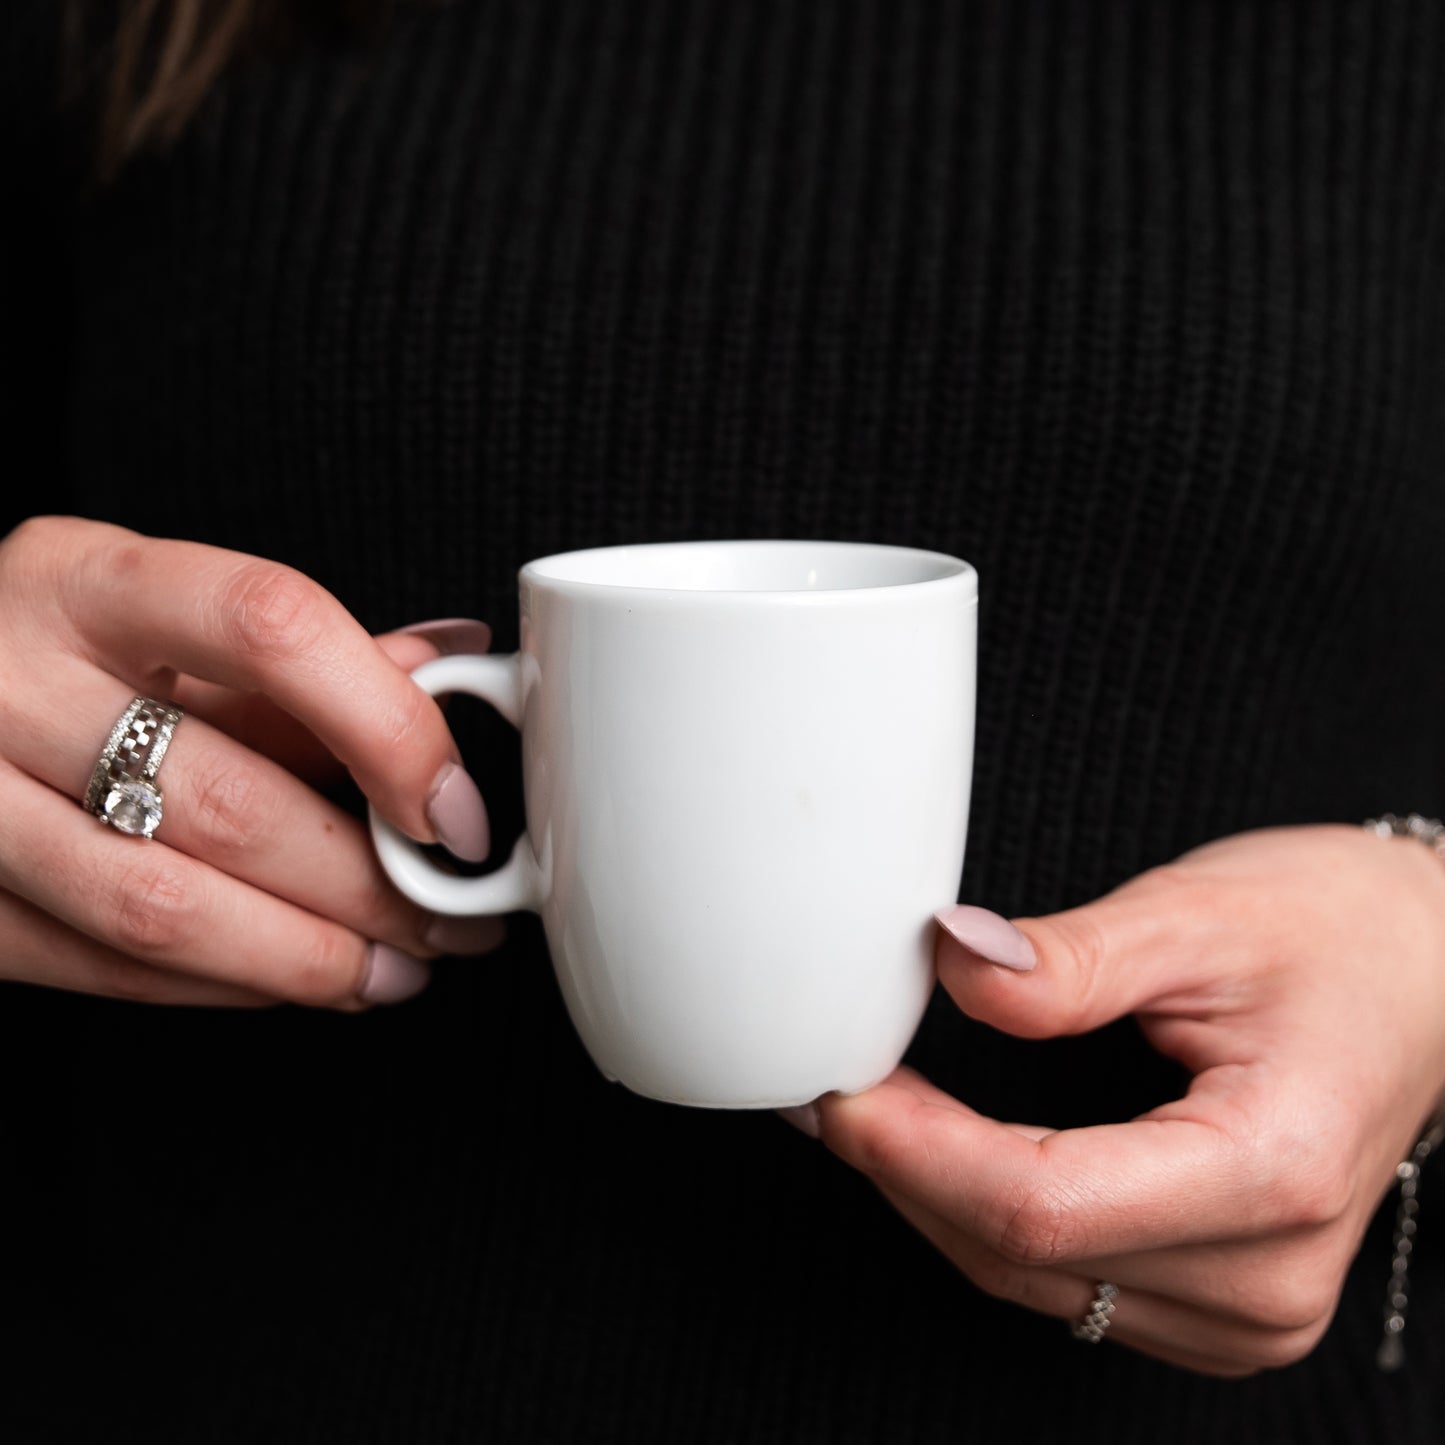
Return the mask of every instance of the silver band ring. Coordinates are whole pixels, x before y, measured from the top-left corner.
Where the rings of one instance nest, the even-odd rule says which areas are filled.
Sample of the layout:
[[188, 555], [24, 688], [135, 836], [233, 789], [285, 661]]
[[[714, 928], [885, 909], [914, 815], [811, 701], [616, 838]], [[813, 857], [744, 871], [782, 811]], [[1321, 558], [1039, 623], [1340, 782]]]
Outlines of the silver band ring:
[[1095, 1295], [1082, 1319], [1073, 1325], [1071, 1331], [1074, 1338], [1095, 1344], [1102, 1340], [1110, 1325], [1115, 1308], [1115, 1300], [1119, 1292], [1118, 1287], [1110, 1282], [1101, 1281], [1095, 1285]]
[[97, 761], [83, 801], [83, 808], [122, 833], [151, 838], [162, 819], [164, 797], [154, 781], [184, 710], [176, 704], [137, 695], [116, 722]]

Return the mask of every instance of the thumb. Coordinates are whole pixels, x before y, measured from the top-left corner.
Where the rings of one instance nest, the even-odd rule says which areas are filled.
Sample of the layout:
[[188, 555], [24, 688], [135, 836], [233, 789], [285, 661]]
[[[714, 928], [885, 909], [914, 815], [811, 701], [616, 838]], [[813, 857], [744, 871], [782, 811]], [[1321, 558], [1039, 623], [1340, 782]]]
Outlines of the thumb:
[[964, 1013], [1009, 1033], [1030, 1039], [1088, 1032], [1124, 1015], [1143, 1010], [1180, 986], [1182, 978], [1215, 953], [1215, 922], [1161, 887], [1142, 886], [1138, 878], [1132, 886], [1083, 906], [1045, 917], [1019, 919], [1016, 924], [982, 908], [960, 905], [939, 912], [935, 959], [939, 980]]

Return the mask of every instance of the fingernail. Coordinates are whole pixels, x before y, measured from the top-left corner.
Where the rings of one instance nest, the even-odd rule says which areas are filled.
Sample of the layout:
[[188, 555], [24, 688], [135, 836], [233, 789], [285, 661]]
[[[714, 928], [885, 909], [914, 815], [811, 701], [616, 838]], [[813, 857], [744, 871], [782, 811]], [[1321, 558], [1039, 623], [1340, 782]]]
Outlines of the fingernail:
[[815, 1102], [802, 1105], [783, 1107], [775, 1111], [780, 1117], [811, 1138], [820, 1138], [820, 1112]]
[[425, 988], [431, 976], [431, 970], [428, 964], [388, 944], [373, 941], [368, 951], [365, 976], [359, 995], [363, 1001], [375, 1004], [394, 1004], [414, 996]]
[[1005, 918], [981, 907], [966, 905], [957, 905], [936, 912], [935, 919], [955, 940], [982, 959], [1019, 972], [1032, 970], [1037, 962], [1035, 950], [1027, 937]]
[[480, 862], [486, 858], [490, 844], [489, 822], [484, 802], [475, 782], [458, 763], [448, 762], [439, 773], [433, 785], [426, 807], [427, 816], [442, 845], [455, 856], [469, 862]]
[[502, 918], [495, 916], [471, 917], [455, 917], [436, 914], [425, 931], [424, 940], [428, 946], [446, 954], [465, 956], [485, 953], [499, 944], [505, 936], [505, 924]]
[[399, 629], [401, 633], [421, 636], [432, 643], [444, 655], [485, 653], [491, 645], [492, 629], [485, 623], [474, 619], [451, 618], [418, 623]]

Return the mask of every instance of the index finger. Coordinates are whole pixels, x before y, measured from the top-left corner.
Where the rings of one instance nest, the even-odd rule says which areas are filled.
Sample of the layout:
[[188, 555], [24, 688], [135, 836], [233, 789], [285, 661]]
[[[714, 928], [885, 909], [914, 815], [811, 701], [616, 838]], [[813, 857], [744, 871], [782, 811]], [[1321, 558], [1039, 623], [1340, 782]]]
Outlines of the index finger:
[[443, 842], [461, 856], [477, 862], [486, 852], [485, 813], [439, 708], [330, 592], [292, 567], [198, 543], [148, 538], [111, 526], [69, 573], [66, 598], [71, 622], [100, 665], [116, 672], [118, 659], [133, 669], [127, 680], [144, 691], [145, 679], [171, 668], [238, 690], [263, 694], [313, 733], [348, 769], [365, 794], [401, 830], [419, 842]]
[[877, 1182], [924, 1205], [1018, 1264], [1053, 1264], [1174, 1245], [1265, 1234], [1287, 1220], [1303, 1224], [1333, 1218], [1339, 1207], [1338, 1175], [1320, 1162], [1323, 1152], [1267, 1147], [1268, 1129], [1240, 1127], [1270, 1109], [1273, 1092], [1251, 1066], [1231, 1065], [1200, 1073], [1184, 1098], [1130, 1122], [1048, 1132], [1025, 1130], [983, 1117], [909, 1070], [899, 1070], [881, 1085], [855, 1096], [827, 1096], [819, 1101], [822, 1138], [834, 1152]]

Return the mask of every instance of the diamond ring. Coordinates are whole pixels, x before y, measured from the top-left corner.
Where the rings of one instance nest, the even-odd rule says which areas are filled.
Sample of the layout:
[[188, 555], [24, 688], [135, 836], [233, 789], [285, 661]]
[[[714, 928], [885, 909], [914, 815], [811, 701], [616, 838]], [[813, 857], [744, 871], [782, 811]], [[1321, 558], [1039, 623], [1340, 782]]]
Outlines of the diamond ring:
[[137, 695], [118, 719], [99, 757], [83, 801], [85, 809], [121, 832], [150, 839], [162, 819], [164, 797], [154, 781], [183, 711], [178, 705]]

